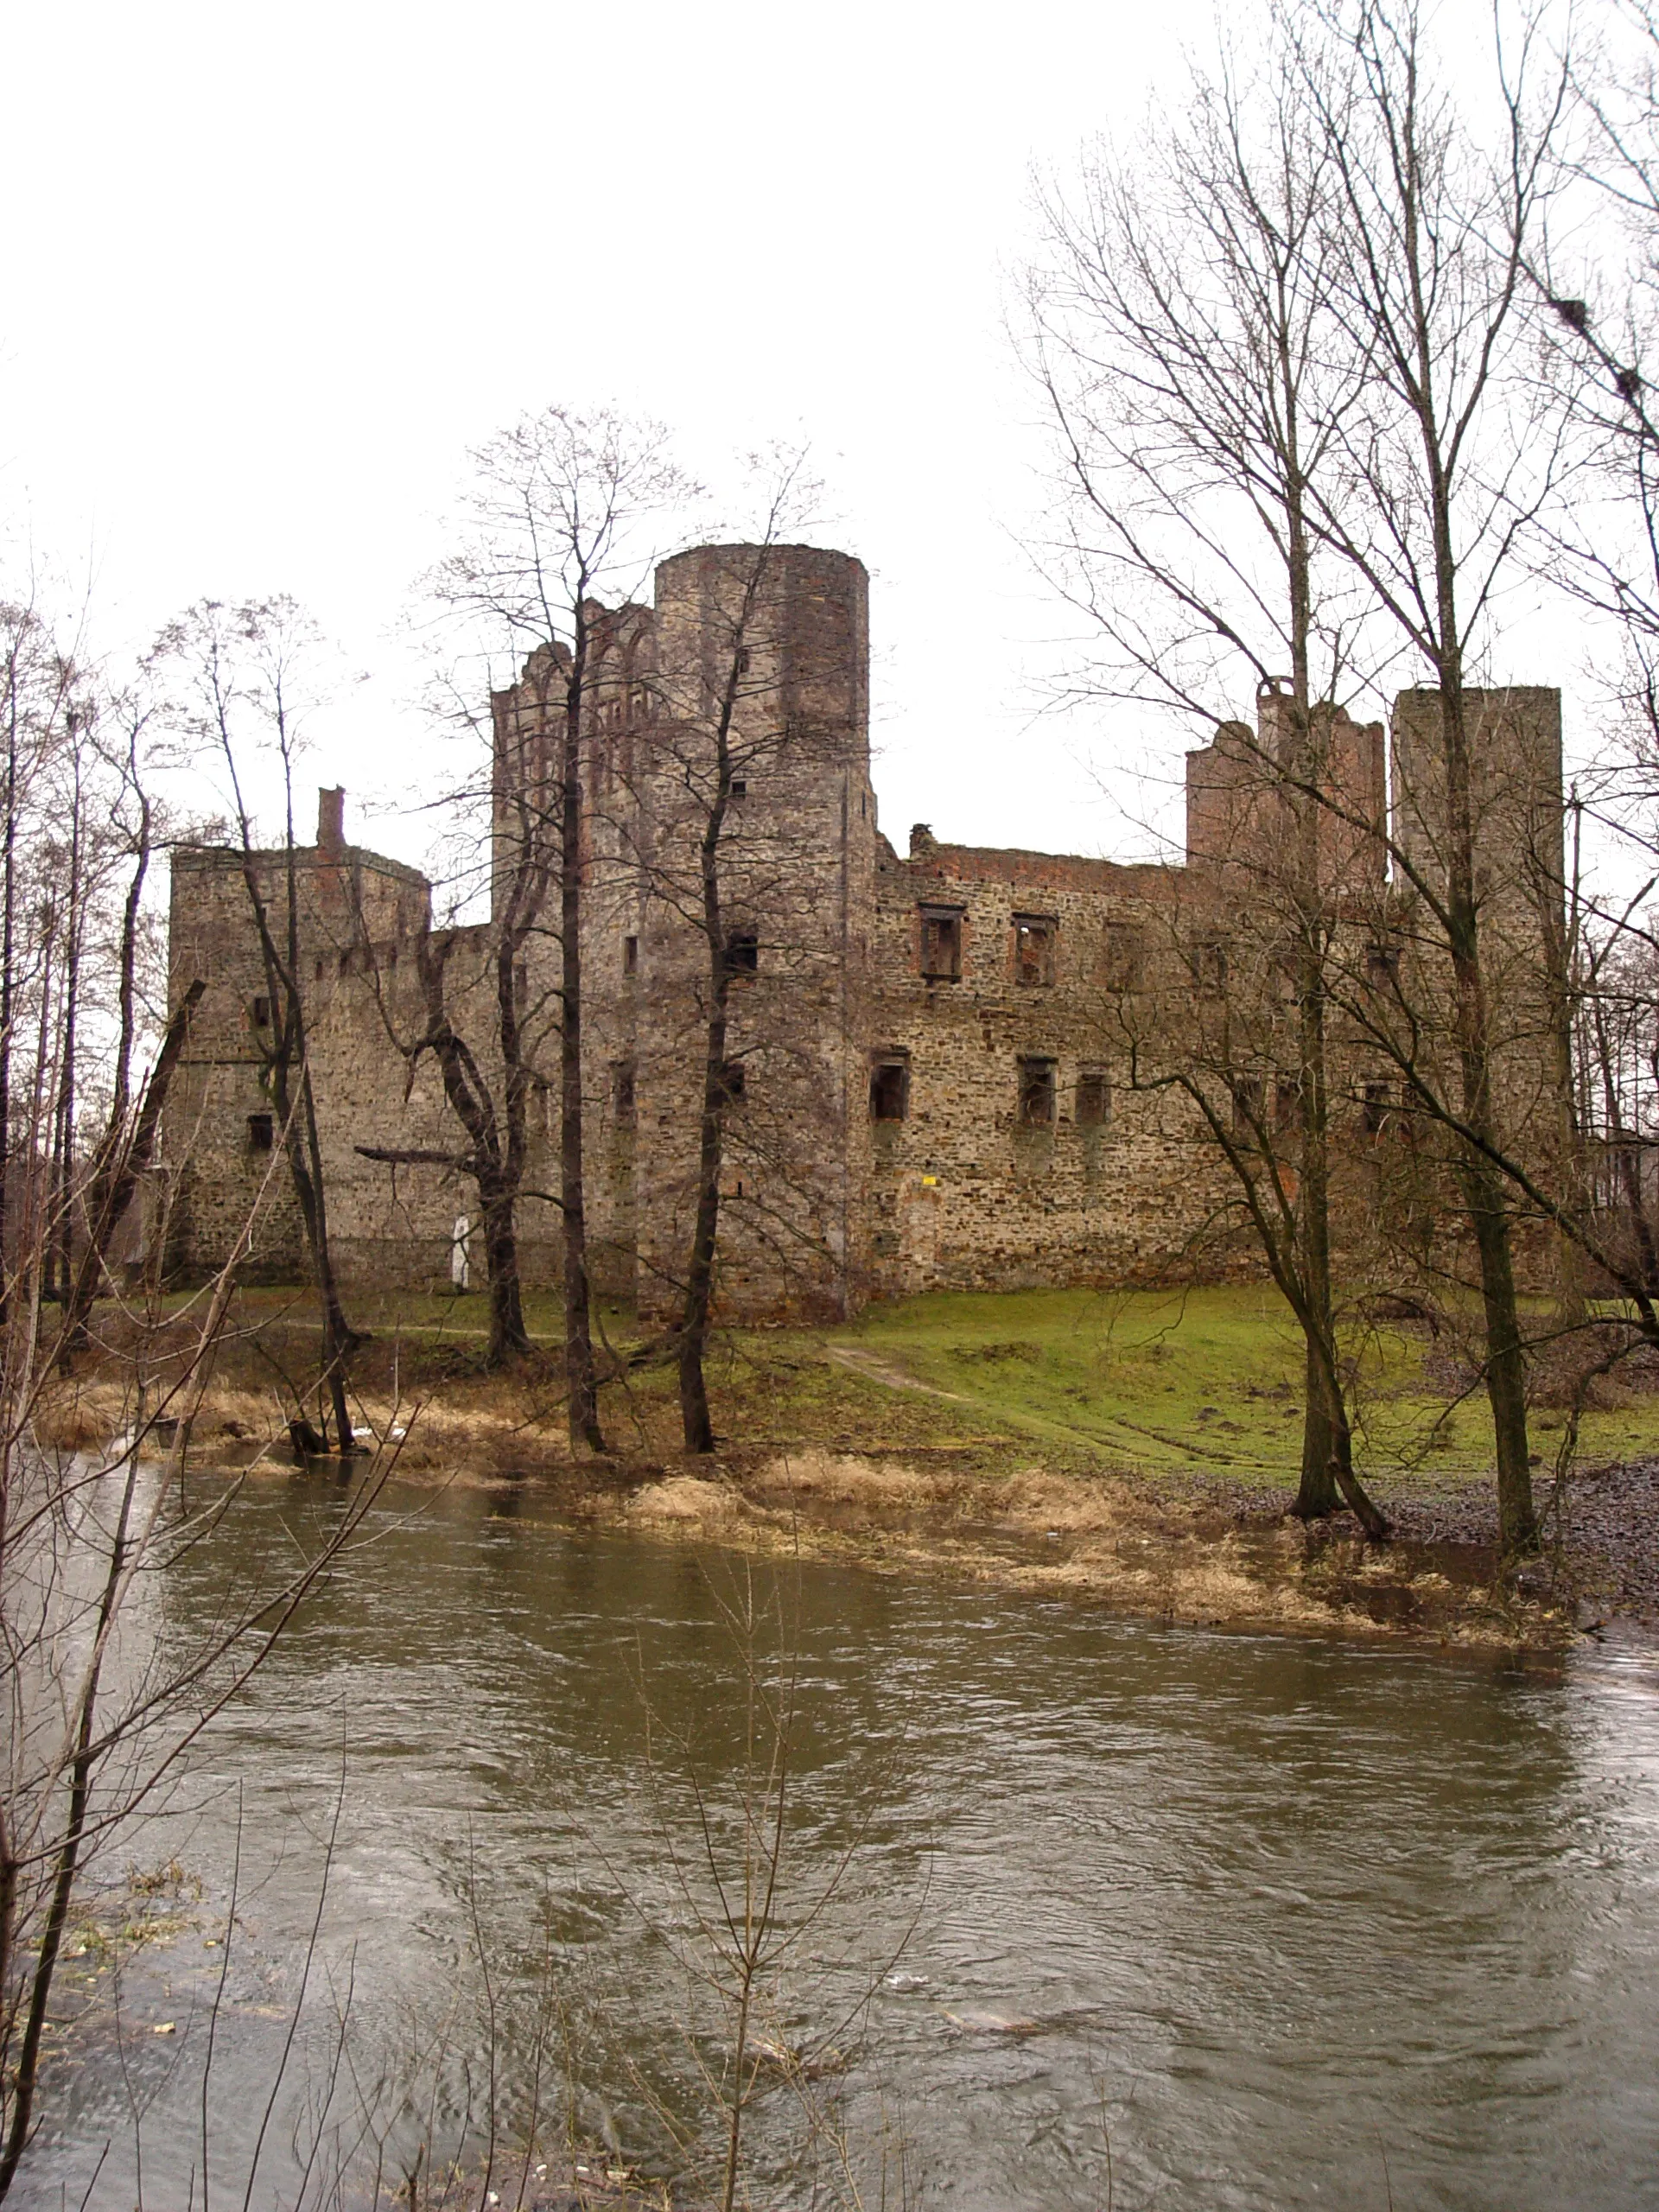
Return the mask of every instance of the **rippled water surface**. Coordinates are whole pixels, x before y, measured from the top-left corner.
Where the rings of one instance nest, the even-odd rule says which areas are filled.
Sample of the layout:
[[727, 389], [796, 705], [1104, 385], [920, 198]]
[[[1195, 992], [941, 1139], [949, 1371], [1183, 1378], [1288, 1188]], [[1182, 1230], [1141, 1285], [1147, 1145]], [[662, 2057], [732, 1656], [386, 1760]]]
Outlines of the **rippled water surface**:
[[[762, 2024], [780, 2041], [841, 2052], [808, 2097], [842, 2133], [868, 2203], [908, 2202], [979, 2207], [1459, 2207], [1500, 2212], [1659, 2206], [1659, 1707], [1644, 1660], [1605, 1656], [1554, 1676], [1401, 1649], [1170, 1630], [1065, 1604], [809, 1565], [783, 1577], [799, 1678], [783, 1912], [798, 1933]], [[301, 1981], [302, 1949], [327, 1866], [320, 1939], [253, 2202], [292, 2202], [320, 2108], [333, 2127], [405, 2072], [426, 2101], [392, 2139], [498, 2105], [508, 2130], [527, 2100], [540, 1990], [560, 2001], [585, 2133], [660, 2164], [673, 2155], [662, 2111], [696, 2118], [699, 1934], [689, 1900], [712, 1903], [700, 1802], [725, 1872], [744, 1742], [742, 1654], [720, 1615], [742, 1571], [694, 1551], [569, 1533], [515, 1494], [399, 1497], [245, 1697], [206, 1741], [146, 1853], [176, 1857], [204, 1890], [183, 1931], [124, 1968], [118, 2031], [104, 2001], [28, 2168], [25, 2202], [77, 2204], [101, 2155], [92, 2205], [181, 2207], [200, 2195], [201, 2068], [236, 1853], [239, 1915], [215, 2032], [208, 2145], [215, 2202], [237, 2204]], [[325, 1505], [300, 1481], [276, 1485], [239, 1535], [193, 1557], [164, 1595], [170, 1634], [206, 1618], [220, 1587]], [[805, 2203], [827, 2154], [797, 2094], [763, 2087], [753, 2131], [758, 2201]], [[1033, 2023], [1018, 2037], [957, 2025], [976, 2011]], [[842, 1878], [816, 1920], [810, 1901], [840, 1866]]]

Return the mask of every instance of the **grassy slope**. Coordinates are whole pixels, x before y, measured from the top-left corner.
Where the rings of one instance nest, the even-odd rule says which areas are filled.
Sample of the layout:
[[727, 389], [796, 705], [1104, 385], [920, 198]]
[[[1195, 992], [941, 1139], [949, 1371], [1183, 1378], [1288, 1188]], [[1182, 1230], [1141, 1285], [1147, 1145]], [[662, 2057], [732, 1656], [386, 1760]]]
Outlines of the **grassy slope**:
[[[1228, 1478], [1294, 1479], [1300, 1460], [1301, 1385], [1300, 1342], [1281, 1301], [1267, 1289], [1227, 1287], [1179, 1294], [1046, 1292], [929, 1296], [872, 1309], [840, 1338], [1031, 1433], [1062, 1430], [1119, 1464], [1152, 1474], [1195, 1469]], [[1419, 1333], [1385, 1326], [1367, 1331], [1350, 1346], [1363, 1463], [1400, 1481], [1478, 1472], [1491, 1464], [1491, 1424], [1483, 1392], [1458, 1396], [1454, 1360]], [[1659, 1397], [1618, 1394], [1626, 1402], [1584, 1415], [1580, 1451], [1592, 1461], [1659, 1451]], [[1535, 1414], [1535, 1446], [1548, 1458], [1563, 1416], [1546, 1409]]]

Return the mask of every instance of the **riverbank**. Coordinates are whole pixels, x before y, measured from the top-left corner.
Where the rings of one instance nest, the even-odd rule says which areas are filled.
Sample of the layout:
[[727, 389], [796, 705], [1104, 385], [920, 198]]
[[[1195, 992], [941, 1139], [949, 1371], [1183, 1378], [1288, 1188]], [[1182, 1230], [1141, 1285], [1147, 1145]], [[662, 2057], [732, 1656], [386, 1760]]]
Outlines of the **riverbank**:
[[[387, 1453], [400, 1481], [537, 1488], [570, 1519], [763, 1554], [851, 1559], [886, 1573], [935, 1573], [1084, 1598], [1160, 1619], [1554, 1649], [1589, 1631], [1659, 1633], [1659, 1376], [1598, 1387], [1580, 1419], [1579, 1452], [1564, 1482], [1539, 1459], [1539, 1503], [1549, 1517], [1550, 1554], [1510, 1587], [1497, 1582], [1484, 1402], [1444, 1329], [1368, 1322], [1349, 1354], [1366, 1474], [1400, 1541], [1367, 1546], [1348, 1516], [1308, 1529], [1289, 1518], [1300, 1440], [1296, 1344], [1264, 1293], [1234, 1288], [1173, 1295], [1053, 1293], [924, 1298], [873, 1311], [849, 1329], [734, 1332], [712, 1347], [709, 1374], [720, 1448], [702, 1461], [679, 1453], [673, 1375], [621, 1314], [604, 1314], [607, 1455], [572, 1459], [563, 1438], [555, 1310], [530, 1316], [543, 1351], [505, 1375], [481, 1372], [481, 1300], [390, 1300], [363, 1318], [374, 1332], [353, 1363], [354, 1405], [362, 1443]], [[314, 1342], [302, 1293], [243, 1293], [236, 1335], [220, 1351], [192, 1441], [193, 1465], [291, 1469], [288, 1427]], [[42, 1409], [42, 1436], [67, 1446], [101, 1441], [129, 1417], [111, 1360], [67, 1381]], [[1567, 1417], [1541, 1390], [1533, 1417], [1539, 1445], [1558, 1450]]]

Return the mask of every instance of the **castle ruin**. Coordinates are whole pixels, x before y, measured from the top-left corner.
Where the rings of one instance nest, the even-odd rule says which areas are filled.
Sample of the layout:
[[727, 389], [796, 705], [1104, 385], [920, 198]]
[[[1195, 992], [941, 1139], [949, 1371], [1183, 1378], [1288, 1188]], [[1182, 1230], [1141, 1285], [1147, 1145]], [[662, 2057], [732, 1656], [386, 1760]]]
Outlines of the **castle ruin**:
[[[954, 844], [918, 824], [901, 853], [880, 830], [869, 772], [867, 575], [855, 557], [800, 546], [764, 549], [765, 593], [753, 592], [759, 549], [710, 546], [662, 563], [651, 605], [592, 611], [584, 746], [583, 1083], [589, 1237], [598, 1286], [647, 1312], [673, 1304], [694, 1190], [703, 1014], [696, 938], [684, 893], [702, 823], [698, 744], [734, 591], [747, 579], [731, 791], [720, 854], [734, 982], [719, 1285], [728, 1313], [846, 1316], [868, 1299], [944, 1287], [1160, 1283], [1248, 1266], [1227, 1166], [1189, 1096], [1155, 1077], [1192, 1024], [1225, 1007], [1238, 1096], [1277, 1082], [1271, 929], [1256, 925], [1260, 864], [1278, 833], [1259, 770], [1285, 746], [1286, 696], [1264, 686], [1252, 725], [1227, 724], [1187, 760], [1185, 860], [1141, 864]], [[340, 792], [322, 792], [315, 845], [255, 857], [273, 899], [293, 873], [308, 1039], [336, 1262], [346, 1286], [447, 1283], [456, 1216], [476, 1212], [457, 1128], [430, 1056], [416, 1054], [436, 956], [454, 1023], [486, 1039], [493, 1014], [492, 924], [435, 931], [430, 886], [418, 872], [346, 841]], [[298, 1224], [282, 1176], [269, 1176], [275, 1132], [264, 1083], [271, 1014], [239, 851], [200, 847], [175, 854], [170, 924], [172, 992], [207, 982], [168, 1110], [168, 1265], [187, 1277], [218, 1264], [264, 1183], [250, 1273], [278, 1281], [304, 1274]], [[1410, 938], [1382, 842], [1386, 827], [1432, 873], [1435, 694], [1404, 692], [1385, 731], [1325, 709], [1329, 810], [1320, 866], [1379, 984]], [[1481, 831], [1495, 862], [1493, 900], [1524, 901], [1522, 846], [1559, 887], [1561, 793], [1559, 693], [1522, 689], [1479, 695], [1495, 772]], [[556, 913], [528, 935], [513, 982], [532, 1079], [518, 1234], [526, 1284], [559, 1281]], [[497, 899], [518, 807], [549, 792], [558, 651], [543, 647], [493, 704]], [[1394, 1108], [1389, 1076], [1350, 1038], [1336, 1090], [1332, 1129], [1361, 1168]], [[1508, 989], [1518, 1122], [1540, 1113], [1536, 961]]]

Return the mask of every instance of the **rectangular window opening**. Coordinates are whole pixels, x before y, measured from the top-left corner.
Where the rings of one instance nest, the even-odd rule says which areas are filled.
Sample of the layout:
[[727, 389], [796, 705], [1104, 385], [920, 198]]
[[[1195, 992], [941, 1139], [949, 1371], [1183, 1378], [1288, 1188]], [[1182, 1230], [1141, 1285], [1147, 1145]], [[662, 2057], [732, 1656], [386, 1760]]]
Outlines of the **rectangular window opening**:
[[1076, 1101], [1076, 1116], [1078, 1126], [1085, 1128], [1101, 1128], [1109, 1125], [1111, 1116], [1111, 1087], [1109, 1077], [1103, 1071], [1085, 1069], [1080, 1071], [1077, 1080]]
[[872, 1119], [878, 1122], [901, 1122], [908, 1116], [909, 1055], [896, 1051], [877, 1054], [873, 1061], [870, 1095], [870, 1111]]
[[631, 1127], [635, 1122], [635, 1065], [632, 1060], [623, 1060], [615, 1064], [613, 1072], [613, 1106], [615, 1120], [620, 1126]]
[[736, 654], [736, 671], [741, 677], [751, 673], [753, 660], [751, 649], [746, 646], [739, 648]]
[[725, 1062], [721, 1071], [720, 1085], [722, 1104], [732, 1105], [741, 1103], [746, 1095], [746, 1071], [741, 1060], [732, 1059]]
[[728, 972], [732, 974], [757, 973], [759, 962], [759, 932], [753, 928], [738, 928], [728, 932], [726, 942], [725, 962]]
[[268, 1027], [270, 1023], [271, 1013], [270, 1000], [265, 996], [255, 996], [251, 1002], [251, 1020], [254, 1027], [260, 1028]]
[[955, 908], [924, 906], [921, 910], [921, 965], [923, 976], [929, 981], [958, 981], [962, 972], [962, 910]]
[[622, 968], [625, 976], [632, 976], [637, 972], [639, 940], [637, 935], [628, 935], [624, 937]]
[[736, 800], [747, 797], [747, 785], [746, 778], [733, 778], [730, 783], [730, 796]]
[[1015, 914], [1014, 918], [1015, 980], [1023, 986], [1048, 986], [1054, 981], [1054, 951], [1057, 924], [1052, 917]]
[[1056, 1063], [1052, 1058], [1028, 1056], [1020, 1058], [1018, 1063], [1018, 1122], [1023, 1127], [1052, 1127], [1055, 1119], [1056, 1088]]
[[251, 1151], [257, 1153], [267, 1153], [272, 1150], [274, 1143], [274, 1116], [269, 1113], [255, 1113], [247, 1117], [248, 1146]]

